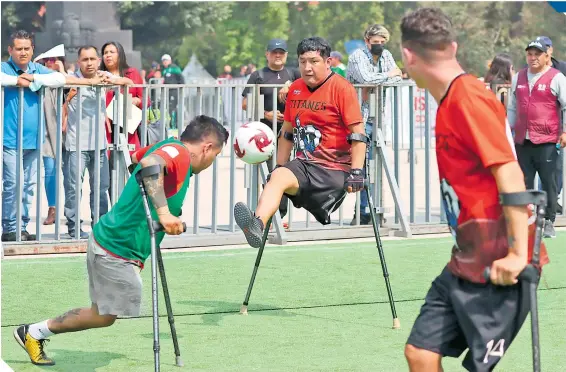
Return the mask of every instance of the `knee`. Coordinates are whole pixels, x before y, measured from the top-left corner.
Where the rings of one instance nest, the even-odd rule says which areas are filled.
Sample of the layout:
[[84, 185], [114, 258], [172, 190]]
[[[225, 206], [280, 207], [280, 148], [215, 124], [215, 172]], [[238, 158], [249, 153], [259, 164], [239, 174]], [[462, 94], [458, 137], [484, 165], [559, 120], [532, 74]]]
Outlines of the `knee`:
[[100, 327], [107, 327], [112, 326], [115, 322], [117, 317], [113, 315], [102, 315], [104, 316], [100, 316], [100, 318], [99, 323]]
[[426, 350], [418, 348], [412, 345], [408, 344], [405, 346], [405, 350], [404, 353], [406, 358], [409, 363], [409, 365], [416, 365], [427, 364], [427, 355], [429, 354]]
[[283, 167], [279, 167], [273, 171], [269, 180], [268, 183], [271, 187], [275, 187], [283, 192], [293, 191], [299, 188], [298, 180], [294, 173], [290, 169]]

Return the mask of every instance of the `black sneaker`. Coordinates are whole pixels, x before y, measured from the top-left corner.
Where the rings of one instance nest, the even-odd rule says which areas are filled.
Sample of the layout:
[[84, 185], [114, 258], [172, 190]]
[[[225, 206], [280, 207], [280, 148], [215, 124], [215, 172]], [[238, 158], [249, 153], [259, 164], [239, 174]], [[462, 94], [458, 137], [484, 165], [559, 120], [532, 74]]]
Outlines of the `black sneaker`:
[[[360, 220], [359, 225], [367, 225], [371, 224], [371, 215], [369, 214], [360, 214]], [[355, 214], [350, 224], [351, 226], [355, 226], [356, 224], [356, 219]]]
[[9, 232], [7, 233], [3, 233], [1, 237], [2, 242], [9, 242], [16, 241], [17, 234], [15, 233], [17, 232]]
[[[80, 239], [88, 239], [89, 235], [89, 234], [85, 232], [81, 229], [79, 234], [80, 236], [79, 240]], [[68, 233], [71, 238], [74, 239], [76, 238], [76, 231], [74, 230], [69, 230]]]
[[22, 230], [22, 241], [34, 241], [36, 240], [36, 236], [35, 234], [31, 234], [28, 232], [24, 230], [23, 232]]
[[263, 233], [264, 227], [262, 221], [257, 217], [253, 213], [244, 203], [238, 202], [234, 207], [234, 212], [235, 220], [237, 224], [243, 231], [247, 241], [249, 245], [255, 248], [261, 248], [263, 241]]
[[556, 237], [556, 233], [553, 224], [553, 222], [549, 220], [545, 220], [544, 228], [543, 233], [543, 237], [546, 238], [554, 238]]

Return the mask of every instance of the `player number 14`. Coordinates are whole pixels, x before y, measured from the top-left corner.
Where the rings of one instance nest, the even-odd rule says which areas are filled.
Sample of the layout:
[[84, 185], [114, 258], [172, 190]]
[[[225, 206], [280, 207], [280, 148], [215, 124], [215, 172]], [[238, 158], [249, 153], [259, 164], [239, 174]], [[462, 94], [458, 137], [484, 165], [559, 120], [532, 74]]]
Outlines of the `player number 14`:
[[494, 346], [494, 340], [489, 341], [486, 345], [487, 350], [484, 358], [483, 363], [488, 363], [488, 357], [491, 356], [498, 357], [502, 357], [504, 353], [504, 344], [505, 340], [504, 339], [500, 339]]

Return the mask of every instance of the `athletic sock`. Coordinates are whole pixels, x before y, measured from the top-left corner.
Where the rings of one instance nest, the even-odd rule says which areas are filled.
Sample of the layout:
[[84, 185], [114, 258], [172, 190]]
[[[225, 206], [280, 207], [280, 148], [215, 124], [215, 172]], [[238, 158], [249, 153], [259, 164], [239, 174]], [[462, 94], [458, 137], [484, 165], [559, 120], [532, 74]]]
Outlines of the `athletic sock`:
[[42, 322], [33, 324], [29, 326], [28, 332], [34, 339], [39, 340], [45, 339], [54, 334], [54, 333], [49, 330], [47, 324], [47, 320]]

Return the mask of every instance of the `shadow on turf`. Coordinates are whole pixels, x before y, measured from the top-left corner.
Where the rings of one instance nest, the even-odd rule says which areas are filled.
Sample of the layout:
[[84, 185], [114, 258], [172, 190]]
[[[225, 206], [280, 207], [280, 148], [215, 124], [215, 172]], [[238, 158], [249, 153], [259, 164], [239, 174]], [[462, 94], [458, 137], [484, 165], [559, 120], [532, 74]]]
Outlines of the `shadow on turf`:
[[[94, 372], [98, 368], [108, 366], [112, 360], [117, 359], [125, 358], [125, 355], [116, 353], [106, 352], [82, 351], [58, 349], [49, 350], [49, 356], [55, 360], [56, 364], [54, 366], [36, 367], [39, 369], [47, 371], [60, 372]], [[26, 357], [25, 361], [21, 360], [3, 360], [16, 371], [20, 370], [16, 366], [22, 366], [32, 367], [31, 362]]]
[[[223, 301], [178, 301], [179, 304], [203, 307], [207, 309], [207, 311], [200, 314], [204, 323], [195, 324], [193, 325], [215, 326], [219, 326], [219, 323], [223, 317], [239, 314], [241, 303], [234, 303]], [[265, 315], [281, 317], [293, 317], [297, 314], [290, 313], [282, 309], [278, 309], [273, 306], [258, 304], [252, 304], [248, 311], [252, 314], [255, 311], [263, 310], [262, 315]], [[264, 311], [266, 310], [272, 310], [270, 311]]]

